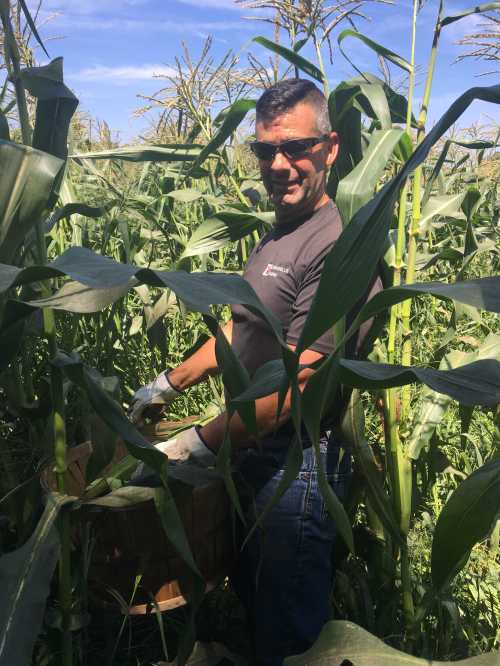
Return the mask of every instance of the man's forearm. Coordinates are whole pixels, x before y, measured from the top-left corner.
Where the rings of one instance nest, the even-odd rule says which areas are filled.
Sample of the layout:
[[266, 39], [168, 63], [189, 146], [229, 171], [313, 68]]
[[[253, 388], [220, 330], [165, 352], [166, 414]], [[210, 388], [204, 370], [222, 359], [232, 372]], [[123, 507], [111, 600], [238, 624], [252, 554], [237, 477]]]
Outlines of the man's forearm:
[[[181, 364], [169, 372], [168, 377], [169, 381], [175, 389], [182, 391], [196, 384], [210, 376], [218, 374], [219, 370], [215, 353], [215, 338], [210, 338], [205, 344]], [[222, 327], [223, 331], [230, 344], [232, 337], [232, 319]]]
[[[277, 421], [276, 416], [278, 405], [278, 393], [256, 400], [256, 420], [259, 438], [271, 432], [288, 420], [290, 416], [290, 394], [286, 398], [282, 410]], [[200, 435], [209, 448], [216, 452], [222, 444], [227, 422], [227, 413], [225, 411], [200, 429]], [[235, 413], [231, 418], [229, 430], [232, 444], [237, 447], [250, 447], [255, 445], [257, 437], [249, 433], [239, 414]]]

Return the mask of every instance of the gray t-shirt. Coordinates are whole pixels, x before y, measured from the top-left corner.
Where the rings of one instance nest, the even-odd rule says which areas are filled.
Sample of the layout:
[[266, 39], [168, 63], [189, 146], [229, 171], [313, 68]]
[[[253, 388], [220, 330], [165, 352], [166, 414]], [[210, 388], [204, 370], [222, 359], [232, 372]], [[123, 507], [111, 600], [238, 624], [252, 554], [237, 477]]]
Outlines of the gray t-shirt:
[[[325, 257], [342, 232], [341, 220], [336, 206], [330, 201], [310, 216], [289, 224], [275, 227], [263, 237], [250, 256], [243, 276], [251, 285], [264, 305], [275, 314], [282, 323], [285, 341], [294, 346], [298, 341], [321, 276]], [[242, 305], [232, 306], [233, 329], [232, 346], [237, 356], [252, 376], [257, 368], [271, 360], [281, 358], [280, 346], [266, 322]], [[326, 354], [333, 350], [333, 334], [329, 331], [310, 345], [310, 349]], [[354, 342], [353, 350], [358, 350], [371, 325], [367, 322]], [[378, 277], [372, 286], [370, 295], [382, 289]], [[332, 285], [332, 298], [334, 298], [334, 285]]]

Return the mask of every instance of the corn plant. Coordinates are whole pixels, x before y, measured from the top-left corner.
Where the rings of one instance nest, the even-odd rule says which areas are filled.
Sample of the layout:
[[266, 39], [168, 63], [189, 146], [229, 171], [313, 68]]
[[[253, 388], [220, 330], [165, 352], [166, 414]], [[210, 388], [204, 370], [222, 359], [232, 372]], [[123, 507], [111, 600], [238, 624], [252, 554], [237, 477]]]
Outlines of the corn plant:
[[[441, 29], [468, 14], [445, 17], [440, 5], [423, 108], [417, 121], [412, 114], [414, 59], [409, 62], [360, 33], [347, 29], [337, 39], [344, 53], [349, 40], [358, 39], [410, 76], [408, 100], [379, 78], [365, 72], [338, 85], [328, 97], [332, 123], [342, 138], [341, 154], [330, 175], [329, 188], [341, 212], [345, 231], [326, 259], [322, 279], [295, 353], [283, 340], [280, 322], [262, 306], [252, 289], [238, 274], [205, 269], [240, 269], [247, 251], [272, 218], [262, 199], [255, 207], [243, 192], [249, 174], [231, 154], [235, 131], [255, 105], [252, 99], [238, 98], [215, 116], [191, 117], [185, 130], [201, 125], [194, 137], [178, 131], [172, 143], [76, 151], [59, 194], [60, 205], [47, 219], [56, 180], [66, 153], [66, 133], [75, 102], [63, 84], [59, 61], [47, 66], [57, 84], [51, 98], [40, 82], [44, 68], [22, 70], [14, 50], [10, 60], [24, 145], [1, 141], [2, 173], [9, 173], [0, 190], [1, 371], [14, 373], [16, 386], [40, 399], [41, 388], [28, 386], [19, 363], [20, 349], [33, 317], [43, 313], [51, 367], [53, 439], [60, 481], [60, 495], [51, 495], [38, 526], [25, 544], [0, 559], [0, 571], [11, 579], [0, 618], [3, 634], [0, 655], [12, 665], [27, 663], [59, 550], [53, 528], [57, 514], [70, 500], [65, 494], [64, 382], [77, 388], [108, 426], [122, 436], [132, 455], [153, 467], [164, 481], [156, 499], [166, 531], [194, 574], [193, 608], [200, 602], [203, 585], [169, 494], [166, 461], [128, 421], [120, 404], [103, 388], [104, 383], [74, 349], [82, 346], [94, 366], [102, 362], [101, 354], [118, 362], [126, 355], [115, 349], [124, 325], [148, 331], [163, 319], [156, 360], [164, 367], [167, 354], [163, 337], [175, 324], [178, 306], [201, 315], [216, 340], [216, 349], [228, 395], [227, 412], [238, 411], [250, 431], [254, 430], [254, 400], [275, 391], [291, 392], [296, 437], [290, 448], [281, 493], [302, 464], [301, 422], [317, 448], [322, 417], [341, 395], [345, 412], [339, 436], [352, 447], [364, 483], [360, 491], [376, 549], [365, 570], [372, 580], [371, 602], [381, 617], [384, 602], [393, 609], [397, 624], [369, 626], [383, 636], [397, 628], [407, 653], [421, 650], [418, 633], [430, 612], [449, 603], [449, 584], [464, 565], [473, 545], [487, 536], [498, 511], [498, 452], [458, 485], [441, 512], [434, 533], [431, 560], [432, 582], [425, 594], [418, 597], [411, 578], [410, 529], [419, 509], [412, 499], [416, 491], [431, 493], [435, 483], [428, 456], [438, 448], [437, 425], [454, 400], [460, 403], [461, 430], [465, 438], [475, 405], [494, 412], [500, 400], [499, 342], [493, 331], [468, 354], [456, 345], [461, 319], [475, 310], [499, 313], [499, 277], [476, 277], [477, 261], [488, 255], [498, 268], [495, 240], [495, 186], [476, 181], [464, 192], [462, 165], [444, 169], [452, 146], [484, 151], [495, 147], [496, 141], [466, 142], [442, 138], [475, 98], [499, 104], [499, 86], [473, 88], [459, 97], [427, 135], [424, 123]], [[268, 324], [282, 347], [282, 358], [263, 367], [251, 378], [239, 364], [220, 329], [220, 306], [244, 303]], [[312, 651], [289, 663], [320, 663], [324, 658], [386, 664], [402, 657], [350, 622], [329, 623]], [[414, 365], [415, 350], [409, 346], [411, 311], [421, 301], [454, 304], [444, 312], [447, 334], [441, 348]], [[346, 344], [365, 320], [389, 313], [389, 329], [370, 361], [345, 357]], [[301, 395], [296, 384], [299, 353], [331, 327], [335, 331], [336, 349], [318, 367]], [[62, 530], [60, 605], [63, 612], [63, 664], [71, 664], [68, 524]], [[377, 392], [383, 415], [384, 438], [381, 458], [377, 460], [365, 426], [360, 390]], [[320, 469], [320, 480], [325, 500], [354, 563], [357, 546], [350, 516], [332, 493]], [[287, 47], [256, 38], [293, 66], [324, 83], [326, 70], [317, 48], [318, 67]], [[387, 288], [358, 311], [354, 319], [348, 317], [384, 258]], [[231, 441], [226, 437], [216, 462], [237, 510], [240, 506], [230, 468]], [[25, 101], [25, 89], [38, 99], [34, 132]], [[104, 447], [94, 468], [95, 478], [114, 453]], [[186, 659], [193, 638], [191, 622], [179, 658]], [[79, 196], [99, 192], [99, 206], [80, 203]], [[55, 312], [69, 324], [71, 334], [57, 333]], [[415, 384], [426, 386], [420, 396], [398, 388]], [[416, 282], [417, 272], [435, 274], [442, 279]], [[476, 663], [494, 663], [496, 654], [476, 658]], [[4, 33], [9, 31], [9, 13], [3, 8]], [[129, 164], [145, 164], [137, 177]], [[19, 595], [28, 582], [33, 582], [31, 594]], [[57, 136], [57, 150], [43, 139]], [[122, 373], [132, 388], [138, 379]], [[490, 10], [492, 2], [468, 12]], [[321, 34], [308, 36], [321, 46]], [[455, 280], [447, 281], [450, 262]], [[64, 109], [56, 119], [50, 108]], [[362, 645], [354, 657], [352, 643]], [[49, 120], [54, 131], [42, 131]], [[412, 32], [415, 42], [416, 2]], [[104, 373], [117, 371], [108, 363]]]

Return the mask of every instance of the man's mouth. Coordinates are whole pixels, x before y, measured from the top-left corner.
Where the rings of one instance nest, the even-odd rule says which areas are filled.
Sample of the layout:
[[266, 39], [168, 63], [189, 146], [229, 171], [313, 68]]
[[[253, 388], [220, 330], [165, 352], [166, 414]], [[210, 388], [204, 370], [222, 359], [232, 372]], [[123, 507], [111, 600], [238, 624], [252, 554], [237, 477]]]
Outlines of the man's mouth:
[[272, 181], [272, 186], [273, 192], [278, 193], [285, 192], [299, 185], [298, 181]]

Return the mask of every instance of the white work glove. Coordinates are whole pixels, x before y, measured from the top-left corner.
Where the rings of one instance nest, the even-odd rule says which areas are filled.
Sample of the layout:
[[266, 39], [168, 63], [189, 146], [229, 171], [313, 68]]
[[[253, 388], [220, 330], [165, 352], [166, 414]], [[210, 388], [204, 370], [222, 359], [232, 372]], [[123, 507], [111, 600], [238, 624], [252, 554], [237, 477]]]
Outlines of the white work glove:
[[174, 401], [180, 394], [181, 392], [174, 388], [169, 381], [167, 375], [166, 371], [158, 376], [155, 380], [137, 390], [134, 394], [129, 412], [129, 416], [133, 423], [140, 423], [142, 420], [142, 415], [145, 409], [152, 405], [167, 405]]
[[211, 449], [210, 450], [199, 435], [197, 425], [182, 432], [177, 436], [165, 442], [160, 442], [154, 446], [168, 456], [169, 460], [175, 461], [181, 463], [188, 463], [204, 467], [215, 466], [217, 457]]

